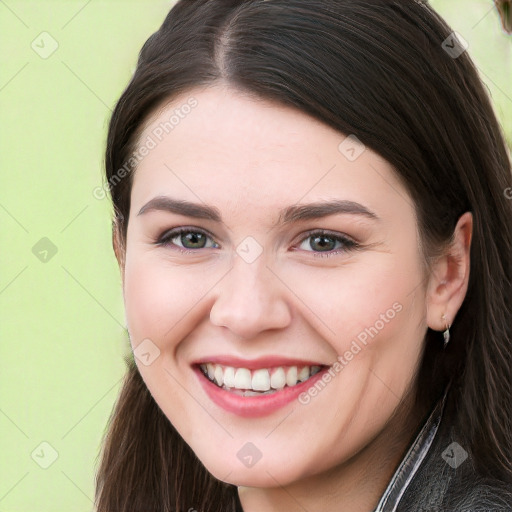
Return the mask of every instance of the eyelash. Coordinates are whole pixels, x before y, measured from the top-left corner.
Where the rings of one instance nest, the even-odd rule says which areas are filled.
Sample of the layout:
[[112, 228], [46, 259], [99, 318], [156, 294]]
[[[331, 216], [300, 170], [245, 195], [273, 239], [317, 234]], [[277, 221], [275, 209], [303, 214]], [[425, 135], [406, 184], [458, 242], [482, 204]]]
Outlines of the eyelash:
[[[343, 249], [333, 250], [327, 252], [317, 251], [304, 251], [313, 253], [313, 257], [319, 257], [323, 258], [330, 257], [357, 250], [361, 248], [361, 245], [346, 236], [320, 229], [306, 233], [304, 237], [300, 240], [299, 245], [309, 238], [317, 236], [325, 236], [341, 243], [344, 247]], [[213, 240], [213, 238], [208, 232], [195, 228], [179, 227], [166, 232], [161, 235], [155, 243], [156, 245], [164, 247], [171, 247], [181, 253], [199, 252], [202, 249], [189, 249], [183, 248], [175, 244], [171, 243], [171, 240], [183, 234], [187, 234], [192, 233], [197, 234], [201, 234]]]

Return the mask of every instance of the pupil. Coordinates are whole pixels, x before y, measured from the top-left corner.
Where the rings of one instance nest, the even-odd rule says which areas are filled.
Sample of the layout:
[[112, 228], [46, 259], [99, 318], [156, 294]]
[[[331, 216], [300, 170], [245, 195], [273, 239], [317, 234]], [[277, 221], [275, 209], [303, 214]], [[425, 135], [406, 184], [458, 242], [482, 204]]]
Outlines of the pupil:
[[318, 243], [319, 247], [320, 245], [320, 250], [324, 250], [328, 251], [334, 249], [334, 247], [335, 241], [331, 238], [327, 236], [316, 236], [318, 237], [314, 237], [313, 244], [310, 243], [312, 249], [316, 249], [312, 245]]
[[[204, 247], [205, 238], [203, 234], [199, 233], [187, 233], [186, 235], [182, 235], [182, 240], [181, 240], [183, 245], [188, 248], [200, 248]], [[193, 245], [187, 247], [186, 243], [187, 243], [189, 242]]]

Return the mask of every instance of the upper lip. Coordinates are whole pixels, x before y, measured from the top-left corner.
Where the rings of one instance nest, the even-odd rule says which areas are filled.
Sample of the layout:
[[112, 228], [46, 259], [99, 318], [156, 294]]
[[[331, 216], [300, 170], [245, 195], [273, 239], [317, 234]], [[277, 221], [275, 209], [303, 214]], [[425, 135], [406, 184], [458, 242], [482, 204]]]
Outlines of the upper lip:
[[238, 368], [246, 368], [250, 370], [284, 366], [328, 366], [324, 363], [310, 360], [302, 360], [294, 358], [288, 358], [280, 356], [270, 355], [248, 360], [233, 356], [221, 355], [214, 356], [207, 356], [197, 360], [191, 364], [196, 365], [211, 363]]

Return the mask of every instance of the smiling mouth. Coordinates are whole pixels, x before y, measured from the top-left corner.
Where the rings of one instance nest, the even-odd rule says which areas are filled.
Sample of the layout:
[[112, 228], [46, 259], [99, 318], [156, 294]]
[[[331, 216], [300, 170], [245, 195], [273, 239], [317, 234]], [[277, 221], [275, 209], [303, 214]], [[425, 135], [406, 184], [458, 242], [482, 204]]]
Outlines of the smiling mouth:
[[295, 386], [298, 384], [306, 381], [327, 367], [323, 365], [303, 366], [281, 366], [252, 370], [242, 367], [240, 368], [212, 363], [204, 363], [199, 365], [201, 371], [209, 381], [213, 383], [220, 388], [238, 395], [245, 396], [257, 396], [273, 394], [283, 389]]

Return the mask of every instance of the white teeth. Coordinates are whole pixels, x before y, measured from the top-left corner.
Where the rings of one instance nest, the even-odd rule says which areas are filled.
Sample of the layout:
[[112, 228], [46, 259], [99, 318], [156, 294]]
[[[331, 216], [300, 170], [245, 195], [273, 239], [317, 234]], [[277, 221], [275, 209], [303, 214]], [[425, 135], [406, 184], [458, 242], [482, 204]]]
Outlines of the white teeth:
[[209, 380], [214, 380], [215, 368], [213, 364], [209, 363], [207, 365], [207, 369], [208, 377], [211, 379]]
[[251, 389], [252, 384], [251, 371], [245, 368], [240, 368], [236, 370], [234, 381], [234, 387], [237, 389]]
[[292, 386], [296, 384], [297, 382], [297, 366], [293, 366], [288, 369], [286, 376], [286, 383], [288, 386]]
[[252, 389], [258, 391], [266, 391], [270, 390], [271, 386], [271, 381], [268, 369], [260, 369], [254, 371], [252, 377]]
[[323, 367], [318, 365], [301, 367], [294, 366], [284, 367], [277, 367], [269, 369], [263, 368], [252, 371], [246, 368], [237, 368], [211, 363], [200, 364], [203, 373], [213, 382], [219, 386], [245, 396], [254, 396], [268, 393], [272, 393], [276, 390], [280, 390], [287, 386], [291, 387], [305, 381], [322, 370]]
[[226, 367], [224, 371], [224, 385], [227, 387], [231, 388], [235, 387], [235, 368], [231, 367]]
[[301, 368], [301, 369], [298, 373], [298, 377], [297, 375], [298, 380], [303, 382], [303, 381], [307, 380], [310, 376], [310, 368], [306, 366], [306, 367]]
[[217, 384], [217, 385], [222, 386], [223, 382], [223, 371], [221, 366], [220, 365], [216, 365], [214, 375], [215, 380]]
[[286, 376], [283, 368], [281, 367], [277, 369], [276, 369], [273, 373], [270, 380], [271, 386], [274, 389], [283, 389], [286, 383]]

